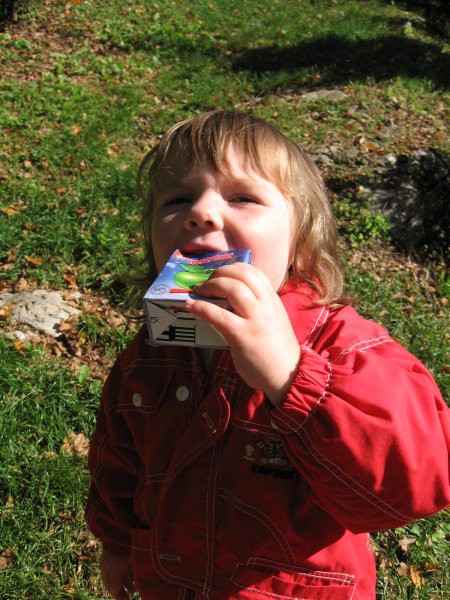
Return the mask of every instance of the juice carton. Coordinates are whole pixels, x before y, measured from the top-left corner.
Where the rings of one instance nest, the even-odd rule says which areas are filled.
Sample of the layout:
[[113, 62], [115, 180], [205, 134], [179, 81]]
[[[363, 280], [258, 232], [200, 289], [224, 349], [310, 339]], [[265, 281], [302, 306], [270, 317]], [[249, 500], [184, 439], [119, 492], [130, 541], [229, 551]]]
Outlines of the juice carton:
[[180, 251], [176, 250], [169, 259], [161, 272], [145, 294], [143, 299], [150, 339], [152, 344], [177, 345], [207, 347], [227, 347], [227, 343], [221, 334], [211, 325], [185, 310], [184, 303], [188, 296], [192, 298], [215, 303], [221, 306], [227, 307], [226, 300], [218, 298], [206, 298], [196, 295], [192, 289], [195, 285], [206, 281], [218, 267], [237, 262], [251, 263], [251, 250], [232, 250], [221, 252], [208, 253], [197, 257], [189, 257], [182, 255]]

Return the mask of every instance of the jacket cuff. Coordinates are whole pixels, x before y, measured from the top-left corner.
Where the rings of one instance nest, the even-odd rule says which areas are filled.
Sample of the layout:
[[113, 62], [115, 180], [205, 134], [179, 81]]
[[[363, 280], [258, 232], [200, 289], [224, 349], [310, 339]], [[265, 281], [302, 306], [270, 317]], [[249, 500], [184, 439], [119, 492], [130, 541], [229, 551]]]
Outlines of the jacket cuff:
[[273, 427], [283, 433], [288, 434], [298, 431], [314, 413], [323, 400], [327, 395], [331, 377], [331, 366], [329, 362], [308, 347], [302, 346], [300, 359], [297, 372], [285, 399], [279, 404], [270, 408], [270, 416]]

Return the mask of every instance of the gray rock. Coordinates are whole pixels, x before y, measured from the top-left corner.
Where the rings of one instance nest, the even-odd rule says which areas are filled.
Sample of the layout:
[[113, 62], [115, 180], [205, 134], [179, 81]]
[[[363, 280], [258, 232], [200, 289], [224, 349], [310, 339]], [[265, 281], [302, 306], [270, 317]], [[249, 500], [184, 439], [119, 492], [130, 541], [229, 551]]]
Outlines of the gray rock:
[[339, 101], [345, 98], [347, 98], [347, 94], [341, 90], [337, 89], [320, 89], [309, 92], [301, 93], [300, 100], [305, 101], [315, 101], [321, 99], [326, 99], [332, 101]]
[[10, 306], [11, 309], [8, 316], [9, 323], [21, 323], [40, 331], [49, 336], [56, 338], [62, 335], [59, 329], [60, 323], [72, 316], [80, 313], [80, 311], [67, 303], [62, 297], [60, 293], [55, 291], [48, 291], [40, 289], [29, 292], [12, 293], [6, 292], [0, 295], [0, 307]]
[[325, 167], [331, 170], [340, 164], [363, 165], [371, 170], [374, 181], [369, 183], [365, 181], [358, 189], [357, 197], [361, 200], [370, 199], [371, 210], [380, 211], [388, 218], [391, 225], [393, 238], [402, 245], [407, 247], [436, 242], [444, 248], [448, 247], [450, 235], [450, 213], [448, 205], [450, 198], [450, 182], [448, 165], [440, 154], [431, 148], [420, 149], [408, 155], [389, 154], [372, 156], [355, 148], [336, 149], [330, 145], [311, 145], [305, 147], [319, 167]]

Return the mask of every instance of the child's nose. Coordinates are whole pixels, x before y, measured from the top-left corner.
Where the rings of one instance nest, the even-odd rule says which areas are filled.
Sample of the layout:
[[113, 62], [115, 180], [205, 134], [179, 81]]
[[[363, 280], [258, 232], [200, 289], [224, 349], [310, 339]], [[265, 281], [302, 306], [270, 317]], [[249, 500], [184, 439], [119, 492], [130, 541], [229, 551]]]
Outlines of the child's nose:
[[222, 228], [223, 224], [223, 220], [218, 200], [214, 196], [212, 193], [205, 193], [192, 204], [189, 213], [186, 217], [185, 226], [188, 230], [203, 229], [209, 229], [213, 230]]

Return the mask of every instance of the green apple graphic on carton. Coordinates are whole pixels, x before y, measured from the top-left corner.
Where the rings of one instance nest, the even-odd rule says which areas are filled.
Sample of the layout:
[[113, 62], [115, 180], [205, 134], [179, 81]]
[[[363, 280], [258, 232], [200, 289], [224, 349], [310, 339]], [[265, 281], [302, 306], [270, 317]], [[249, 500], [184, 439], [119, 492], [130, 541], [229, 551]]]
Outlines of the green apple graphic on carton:
[[207, 281], [214, 271], [216, 269], [210, 268], [206, 268], [202, 265], [196, 265], [180, 263], [178, 264], [185, 270], [177, 272], [174, 276], [173, 281], [179, 288], [192, 290], [191, 289], [196, 285]]

